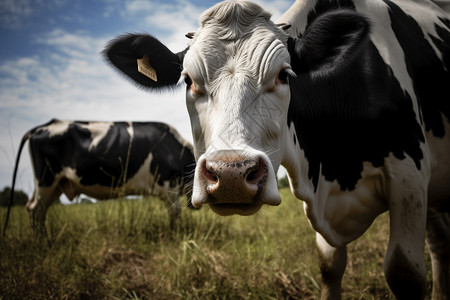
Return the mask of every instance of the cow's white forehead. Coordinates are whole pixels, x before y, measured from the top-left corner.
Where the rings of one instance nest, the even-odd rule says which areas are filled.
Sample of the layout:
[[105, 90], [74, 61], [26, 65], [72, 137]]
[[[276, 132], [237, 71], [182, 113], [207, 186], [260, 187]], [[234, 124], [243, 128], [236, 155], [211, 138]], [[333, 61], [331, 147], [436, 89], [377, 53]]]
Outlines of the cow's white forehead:
[[256, 4], [252, 2], [244, 1], [226, 1], [218, 4], [205, 11], [200, 18], [201, 27], [206, 27], [210, 25], [216, 29], [218, 34], [221, 38], [230, 40], [240, 38], [248, 32], [248, 28], [259, 23], [265, 23], [270, 20], [271, 14], [266, 11]]
[[266, 75], [271, 64], [276, 64], [274, 72], [278, 72], [281, 64], [289, 60], [287, 51], [282, 51], [283, 45], [287, 40], [287, 35], [270, 20], [271, 15], [256, 4], [245, 1], [229, 1], [218, 4], [205, 12], [200, 19], [201, 27], [196, 33], [185, 59], [184, 66], [189, 71], [189, 75], [194, 77], [194, 81], [212, 88], [216, 80], [225, 73], [244, 72], [255, 80], [255, 85], [263, 79], [261, 75]]

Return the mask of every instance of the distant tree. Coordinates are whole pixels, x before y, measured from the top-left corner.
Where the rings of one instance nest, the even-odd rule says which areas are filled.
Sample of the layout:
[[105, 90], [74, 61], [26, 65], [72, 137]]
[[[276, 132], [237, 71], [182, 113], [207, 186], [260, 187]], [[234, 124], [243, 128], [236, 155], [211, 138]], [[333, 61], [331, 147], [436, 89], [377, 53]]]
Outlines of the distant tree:
[[[28, 197], [26, 193], [20, 190], [19, 190], [14, 191], [14, 198], [13, 205], [25, 205], [28, 201]], [[1, 191], [0, 192], [0, 206], [4, 206], [5, 207], [9, 206], [10, 199], [11, 189], [10, 187], [6, 187]]]
[[281, 178], [278, 181], [278, 188], [284, 188], [289, 187], [289, 182], [287, 176], [285, 176]]

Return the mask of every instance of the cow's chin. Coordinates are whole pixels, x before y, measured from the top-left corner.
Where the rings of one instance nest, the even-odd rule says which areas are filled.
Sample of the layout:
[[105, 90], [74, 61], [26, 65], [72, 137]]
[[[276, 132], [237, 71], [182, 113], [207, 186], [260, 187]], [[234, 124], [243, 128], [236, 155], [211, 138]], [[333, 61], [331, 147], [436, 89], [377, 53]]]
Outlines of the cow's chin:
[[213, 212], [214, 212], [219, 215], [224, 216], [228, 216], [233, 215], [235, 214], [244, 216], [248, 216], [252, 215], [256, 213], [261, 209], [262, 205], [263, 204], [257, 203], [259, 204], [251, 203], [228, 203], [214, 204], [210, 203], [209, 205]]

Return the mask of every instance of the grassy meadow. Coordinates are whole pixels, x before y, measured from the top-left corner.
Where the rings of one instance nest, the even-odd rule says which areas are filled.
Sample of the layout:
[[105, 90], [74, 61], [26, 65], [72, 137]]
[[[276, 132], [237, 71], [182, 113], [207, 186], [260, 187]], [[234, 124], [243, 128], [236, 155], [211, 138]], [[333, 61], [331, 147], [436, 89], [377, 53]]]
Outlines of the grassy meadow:
[[[320, 277], [314, 235], [303, 212], [302, 202], [294, 198], [288, 189], [284, 188], [281, 192], [283, 201], [279, 207], [266, 207], [254, 217], [219, 217], [205, 207], [198, 211], [183, 208], [182, 217], [177, 227], [171, 230], [165, 205], [156, 198], [149, 197], [139, 200], [118, 200], [102, 202], [96, 204], [52, 205], [47, 215], [48, 243], [34, 241], [25, 207], [13, 207], [6, 237], [0, 237], [0, 299], [317, 299], [320, 294]], [[343, 299], [392, 299], [383, 275], [383, 260], [388, 238], [388, 215], [384, 214], [378, 218], [369, 231], [361, 238], [347, 247], [349, 252], [347, 270], [343, 280]], [[2, 227], [6, 209], [1, 209]]]

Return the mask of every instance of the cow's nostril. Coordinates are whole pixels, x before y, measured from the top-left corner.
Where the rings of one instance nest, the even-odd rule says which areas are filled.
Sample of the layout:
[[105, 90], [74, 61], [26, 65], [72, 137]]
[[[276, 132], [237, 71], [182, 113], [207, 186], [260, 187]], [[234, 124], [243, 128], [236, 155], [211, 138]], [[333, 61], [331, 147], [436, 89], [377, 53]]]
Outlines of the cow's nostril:
[[209, 170], [207, 170], [205, 174], [206, 180], [210, 183], [217, 183], [218, 181], [218, 177], [213, 171]]
[[265, 164], [259, 161], [253, 168], [249, 169], [245, 178], [245, 179], [248, 184], [257, 185], [265, 173]]
[[258, 179], [258, 177], [259, 171], [257, 170], [253, 170], [255, 171], [251, 171], [247, 176], [246, 181], [250, 183], [252, 183]]
[[216, 173], [214, 172], [212, 167], [210, 166], [208, 167], [206, 160], [205, 163], [203, 165], [202, 171], [205, 178], [208, 184], [214, 184], [218, 183], [219, 179]]

